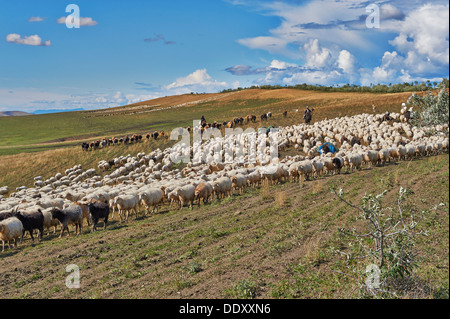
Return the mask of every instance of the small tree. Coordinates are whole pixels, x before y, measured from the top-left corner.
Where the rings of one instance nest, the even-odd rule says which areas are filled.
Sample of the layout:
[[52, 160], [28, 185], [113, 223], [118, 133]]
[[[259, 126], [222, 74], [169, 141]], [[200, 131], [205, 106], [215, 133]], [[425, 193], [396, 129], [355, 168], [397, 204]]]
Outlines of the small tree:
[[415, 236], [420, 235], [427, 235], [426, 231], [416, 231], [417, 227], [427, 213], [427, 210], [417, 214], [412, 210], [404, 211], [403, 204], [410, 193], [406, 188], [400, 187], [395, 207], [384, 207], [382, 201], [387, 191], [377, 195], [368, 194], [363, 197], [361, 207], [356, 206], [344, 199], [342, 189], [338, 191], [332, 190], [339, 200], [343, 202], [348, 206], [355, 209], [360, 213], [358, 217], [364, 221], [365, 229], [362, 233], [355, 230], [340, 228], [339, 231], [357, 243], [349, 243], [350, 253], [346, 253], [340, 250], [332, 249], [337, 253], [347, 257], [349, 263], [359, 260], [365, 260], [367, 267], [363, 273], [358, 267], [353, 268], [352, 275], [333, 270], [341, 274], [348, 275], [357, 281], [357, 286], [364, 295], [379, 297], [384, 293], [395, 294], [390, 287], [392, 281], [411, 275], [417, 264], [417, 252], [415, 248]]
[[444, 84], [436, 96], [431, 90], [423, 97], [418, 95], [414, 93], [407, 99], [407, 104], [414, 107], [412, 114], [411, 114], [413, 119], [412, 123], [415, 125], [420, 127], [433, 125], [444, 124], [449, 122], [449, 95], [448, 91]]

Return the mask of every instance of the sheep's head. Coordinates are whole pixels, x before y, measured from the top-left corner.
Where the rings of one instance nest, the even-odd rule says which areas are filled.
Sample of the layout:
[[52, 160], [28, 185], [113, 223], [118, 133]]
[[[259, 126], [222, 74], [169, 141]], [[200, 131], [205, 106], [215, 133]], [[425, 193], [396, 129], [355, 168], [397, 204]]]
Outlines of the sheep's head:
[[50, 212], [52, 216], [52, 218], [56, 218], [62, 214], [62, 211], [60, 209], [56, 208], [52, 208], [50, 211]]
[[23, 217], [20, 211], [16, 210], [16, 211], [13, 210], [12, 218], [13, 217], [15, 217], [19, 219], [20, 220], [22, 220]]

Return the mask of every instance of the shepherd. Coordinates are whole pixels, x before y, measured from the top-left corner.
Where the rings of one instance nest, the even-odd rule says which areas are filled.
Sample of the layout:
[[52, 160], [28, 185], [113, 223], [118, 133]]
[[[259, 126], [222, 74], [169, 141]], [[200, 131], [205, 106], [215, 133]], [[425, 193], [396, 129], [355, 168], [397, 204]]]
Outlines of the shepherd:
[[303, 119], [304, 119], [306, 124], [309, 124], [312, 119], [312, 113], [314, 110], [313, 108], [312, 110], [308, 107], [310, 106], [306, 106], [306, 110], [305, 108]]

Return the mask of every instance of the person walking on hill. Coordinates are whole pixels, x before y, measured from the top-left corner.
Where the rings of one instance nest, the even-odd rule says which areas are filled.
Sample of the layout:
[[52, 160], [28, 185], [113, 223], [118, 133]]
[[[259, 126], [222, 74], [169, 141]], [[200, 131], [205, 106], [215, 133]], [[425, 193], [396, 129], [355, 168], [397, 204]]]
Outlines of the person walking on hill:
[[313, 108], [312, 110], [308, 107], [310, 106], [306, 106], [306, 110], [305, 108], [303, 119], [304, 119], [306, 124], [309, 124], [312, 119], [312, 113], [314, 110]]

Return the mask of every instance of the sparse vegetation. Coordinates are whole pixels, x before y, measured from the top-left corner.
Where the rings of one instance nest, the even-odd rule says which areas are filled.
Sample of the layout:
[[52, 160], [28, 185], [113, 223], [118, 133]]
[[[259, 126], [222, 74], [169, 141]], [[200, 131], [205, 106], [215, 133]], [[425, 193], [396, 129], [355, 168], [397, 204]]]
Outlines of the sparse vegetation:
[[[385, 201], [390, 202], [397, 197], [399, 185], [388, 186], [381, 178], [396, 169], [399, 183], [416, 193], [406, 204], [420, 211], [442, 203], [447, 205], [426, 215], [421, 223], [429, 232], [429, 236], [417, 238], [416, 247], [420, 254], [414, 274], [408, 281], [396, 281], [399, 297], [416, 298], [446, 298], [448, 294], [448, 195], [448, 172], [449, 156], [445, 154], [433, 158], [431, 166], [429, 157], [360, 171], [349, 175], [343, 174], [305, 182], [303, 188], [297, 183], [288, 182], [270, 187], [272, 194], [284, 192], [290, 203], [281, 209], [275, 201], [263, 201], [259, 191], [231, 197], [231, 201], [214, 201], [193, 211], [187, 208], [180, 211], [163, 209], [158, 213], [122, 224], [112, 219], [106, 231], [101, 230], [91, 234], [84, 226], [82, 236], [58, 239], [56, 235], [44, 236], [42, 242], [32, 245], [28, 237], [18, 249], [7, 250], [0, 257], [2, 268], [0, 287], [17, 287], [0, 295], [1, 298], [135, 298], [247, 298], [251, 296], [259, 298], [354, 298], [358, 296], [353, 290], [355, 283], [353, 279], [332, 271], [347, 269], [346, 260], [337, 257], [332, 248], [349, 253], [339, 229], [356, 227], [358, 231], [364, 230], [356, 212], [330, 195], [329, 188], [337, 185], [347, 191], [369, 179], [371, 183], [344, 194], [347, 200], [357, 203], [367, 193], [379, 193], [386, 189]], [[81, 288], [69, 290], [64, 284], [66, 266], [71, 263], [78, 264], [81, 274]]]
[[230, 289], [225, 291], [225, 296], [230, 297], [228, 298], [248, 299], [252, 299], [256, 297], [258, 293], [258, 287], [254, 281], [243, 279], [238, 282]]
[[[420, 223], [429, 212], [423, 209], [420, 214], [415, 213], [414, 209], [409, 207], [405, 211], [404, 203], [411, 192], [401, 186], [394, 204], [387, 207], [383, 204], [383, 199], [388, 191], [384, 191], [376, 196], [371, 194], [363, 196], [361, 207], [356, 206], [343, 198], [342, 188], [338, 192], [331, 190], [335, 195], [350, 208], [358, 211], [360, 219], [365, 222], [364, 231], [360, 232], [353, 230], [340, 229], [341, 233], [353, 239], [354, 243], [350, 246], [347, 253], [340, 250], [334, 250], [347, 257], [349, 264], [348, 269], [352, 269], [351, 275], [342, 273], [355, 279], [358, 288], [362, 296], [373, 297], [379, 297], [391, 294], [396, 297], [400, 294], [404, 294], [415, 288], [414, 271], [418, 264], [418, 253], [416, 249], [416, 236], [428, 236], [428, 230], [420, 228]], [[433, 210], [446, 204], [438, 203]], [[361, 264], [365, 266], [365, 270], [361, 269]]]

